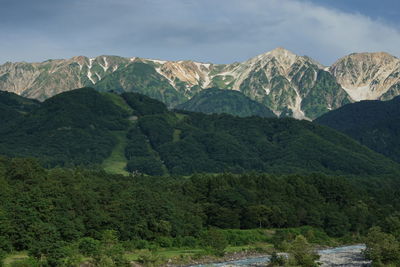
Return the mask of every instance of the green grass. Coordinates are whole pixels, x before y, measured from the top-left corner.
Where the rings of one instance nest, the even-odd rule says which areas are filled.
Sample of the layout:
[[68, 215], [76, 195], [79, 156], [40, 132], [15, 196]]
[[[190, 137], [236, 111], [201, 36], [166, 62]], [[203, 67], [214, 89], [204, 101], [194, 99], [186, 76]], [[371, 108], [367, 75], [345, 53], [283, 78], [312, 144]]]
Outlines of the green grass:
[[178, 142], [180, 140], [180, 136], [182, 131], [179, 129], [174, 129], [173, 136], [173, 142]]
[[[181, 263], [185, 263], [185, 259], [196, 257], [199, 255], [203, 255], [203, 257], [216, 257], [208, 253], [205, 249], [197, 248], [162, 248], [153, 252], [153, 255], [158, 258], [162, 261], [165, 262], [169, 260], [176, 264]], [[256, 243], [248, 245], [238, 246], [230, 246], [226, 248], [225, 252], [230, 253], [234, 253], [244, 251], [259, 251], [269, 252], [273, 250], [273, 245], [269, 243], [265, 243]], [[144, 254], [150, 253], [146, 248], [141, 250], [136, 250], [125, 254], [126, 258], [130, 261], [138, 261], [139, 257]]]
[[179, 122], [183, 121], [187, 116], [187, 115], [179, 113], [175, 113], [176, 117], [177, 117]]
[[17, 252], [9, 255], [4, 261], [4, 266], [6, 267], [11, 266], [12, 263], [18, 261], [26, 259], [29, 257], [27, 253], [28, 252], [20, 251], [22, 252]]
[[116, 174], [128, 175], [129, 174], [125, 169], [125, 168], [127, 164], [127, 160], [125, 156], [125, 148], [127, 144], [127, 141], [126, 136], [127, 132], [125, 131], [115, 131], [114, 134], [117, 140], [117, 144], [114, 148], [110, 156], [106, 159], [104, 161], [102, 165], [103, 169], [107, 172], [111, 173]]

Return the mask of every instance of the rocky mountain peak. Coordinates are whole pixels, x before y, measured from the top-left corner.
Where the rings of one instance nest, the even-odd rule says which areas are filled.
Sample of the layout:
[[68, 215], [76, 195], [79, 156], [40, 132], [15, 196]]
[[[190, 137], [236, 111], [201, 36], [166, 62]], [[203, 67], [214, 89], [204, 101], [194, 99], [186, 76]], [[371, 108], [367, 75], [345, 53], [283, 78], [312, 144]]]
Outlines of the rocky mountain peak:
[[251, 62], [258, 62], [256, 61], [266, 62], [270, 61], [274, 59], [281, 65], [289, 67], [297, 61], [300, 57], [292, 52], [282, 47], [278, 47], [278, 48], [257, 56], [249, 60]]
[[298, 57], [297, 55], [290, 51], [282, 47], [278, 47], [264, 54], [273, 55], [275, 57], [286, 57], [284, 58], [293, 57]]
[[399, 59], [386, 52], [375, 52], [373, 53], [353, 53], [342, 58], [337, 61], [333, 64], [331, 68], [335, 68], [337, 66], [341, 64], [347, 64], [351, 62], [357, 66], [362, 66], [363, 64], [376, 65], [380, 66], [384, 65], [391, 64], [398, 61]]
[[394, 90], [398, 90], [400, 67], [400, 60], [397, 58], [385, 52], [377, 52], [375, 53], [354, 53], [344, 57], [335, 62], [330, 68], [331, 73], [335, 76], [337, 80], [351, 97], [354, 101], [367, 100], [385, 99], [385, 93], [392, 95]]

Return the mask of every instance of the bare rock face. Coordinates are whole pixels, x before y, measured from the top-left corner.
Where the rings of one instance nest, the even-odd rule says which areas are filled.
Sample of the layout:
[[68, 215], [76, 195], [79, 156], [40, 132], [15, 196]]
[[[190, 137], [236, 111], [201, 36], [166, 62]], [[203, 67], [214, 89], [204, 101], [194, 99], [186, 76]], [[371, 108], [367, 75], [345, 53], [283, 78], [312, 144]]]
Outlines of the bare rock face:
[[114, 56], [101, 56], [94, 58], [80, 56], [69, 59], [51, 60], [39, 63], [7, 63], [0, 66], [0, 90], [13, 92], [23, 96], [43, 100], [62, 92], [82, 87], [94, 87], [102, 91], [110, 90], [139, 92], [165, 102], [170, 108], [191, 98], [203, 89], [214, 88], [237, 90], [266, 106], [279, 116], [288, 116], [300, 119], [314, 119], [327, 112], [348, 103], [368, 99], [377, 99], [388, 100], [400, 94], [400, 60], [386, 53], [372, 53], [352, 54], [339, 60], [328, 69], [307, 56], [299, 56], [283, 48], [276, 49], [243, 62], [224, 65], [189, 61], [167, 61], [138, 58], [125, 58]]
[[118, 69], [118, 67], [129, 61], [124, 58], [103, 56], [91, 59], [81, 56], [65, 60], [50, 60], [39, 63], [7, 63], [0, 66], [0, 90], [13, 92], [26, 97], [43, 100], [59, 93], [77, 88], [88, 86], [92, 86], [99, 81], [106, 75]]
[[299, 119], [313, 119], [324, 113], [336, 108], [351, 101], [350, 100], [344, 90], [336, 83], [335, 79], [329, 72], [325, 71], [323, 66], [319, 64], [307, 57], [298, 56], [287, 50], [282, 48], [278, 48], [270, 52], [260, 55], [249, 60], [234, 67], [228, 74], [232, 76], [234, 81], [232, 89], [239, 90], [248, 96], [264, 104], [272, 110], [279, 116], [290, 116]]
[[354, 101], [369, 100], [375, 100], [379, 99], [386, 100], [390, 99], [399, 94], [400, 84], [400, 60], [397, 58], [386, 53], [381, 52], [379, 53], [362, 53], [349, 55], [339, 60], [331, 66], [330, 71], [336, 78], [338, 82], [346, 91]]
[[176, 90], [181, 92], [185, 97], [190, 98], [202, 89], [209, 88], [211, 84], [210, 76], [214, 66], [213, 64], [209, 64], [196, 62], [192, 61], [171, 61], [149, 60], [145, 60], [145, 62], [151, 62], [155, 64], [155, 68], [158, 73], [166, 78], [169, 82]]

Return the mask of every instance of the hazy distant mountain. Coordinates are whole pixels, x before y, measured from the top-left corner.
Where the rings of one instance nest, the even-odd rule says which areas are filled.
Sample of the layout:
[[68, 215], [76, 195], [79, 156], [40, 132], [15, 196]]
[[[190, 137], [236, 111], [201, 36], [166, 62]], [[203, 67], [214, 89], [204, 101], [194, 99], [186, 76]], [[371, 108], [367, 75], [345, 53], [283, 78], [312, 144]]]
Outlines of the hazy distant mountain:
[[338, 130], [352, 137], [372, 149], [400, 162], [400, 96], [388, 101], [363, 101], [347, 105], [326, 114], [317, 119], [316, 122]]
[[237, 90], [267, 107], [279, 116], [289, 116], [300, 119], [313, 119], [329, 111], [351, 102], [367, 99], [390, 99], [400, 94], [399, 59], [384, 53], [353, 54], [339, 60], [331, 67], [325, 67], [308, 57], [296, 55], [282, 48], [276, 49], [243, 62], [223, 65], [188, 61], [167, 61], [138, 58], [125, 58], [114, 56], [102, 56], [91, 58], [81, 56], [63, 60], [50, 60], [40, 63], [7, 63], [0, 66], [0, 90], [11, 91], [23, 96], [43, 100], [62, 92], [85, 86], [92, 86], [101, 91], [138, 92], [163, 101], [170, 108], [187, 101], [199, 92], [212, 87]]
[[231, 90], [223, 90], [214, 88], [201, 91], [189, 100], [177, 106], [176, 109], [198, 112], [209, 114], [220, 114], [224, 113], [242, 117], [256, 116], [265, 117], [277, 117], [274, 113], [265, 106], [249, 98], [239, 91]]

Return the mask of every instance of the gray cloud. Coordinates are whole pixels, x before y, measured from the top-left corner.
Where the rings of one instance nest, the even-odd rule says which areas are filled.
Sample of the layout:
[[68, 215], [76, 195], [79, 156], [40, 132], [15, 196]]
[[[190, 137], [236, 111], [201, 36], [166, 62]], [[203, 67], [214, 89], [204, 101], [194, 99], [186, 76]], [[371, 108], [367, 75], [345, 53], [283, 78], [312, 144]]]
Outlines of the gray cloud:
[[339, 57], [352, 52], [373, 51], [386, 51], [398, 56], [400, 52], [400, 32], [394, 27], [360, 14], [349, 13], [320, 6], [314, 3], [296, 0], [167, 0], [87, 0], [51, 1], [45, 0], [31, 1], [6, 0], [7, 9], [0, 11], [0, 29], [2, 41], [0, 45], [0, 62], [8, 61], [40, 61], [49, 58], [71, 57], [77, 55], [94, 56], [104, 54], [110, 54], [175, 60], [186, 59], [220, 63], [227, 63], [244, 60], [277, 47], [282, 46], [301, 55], [308, 55], [325, 64], [330, 64]]

